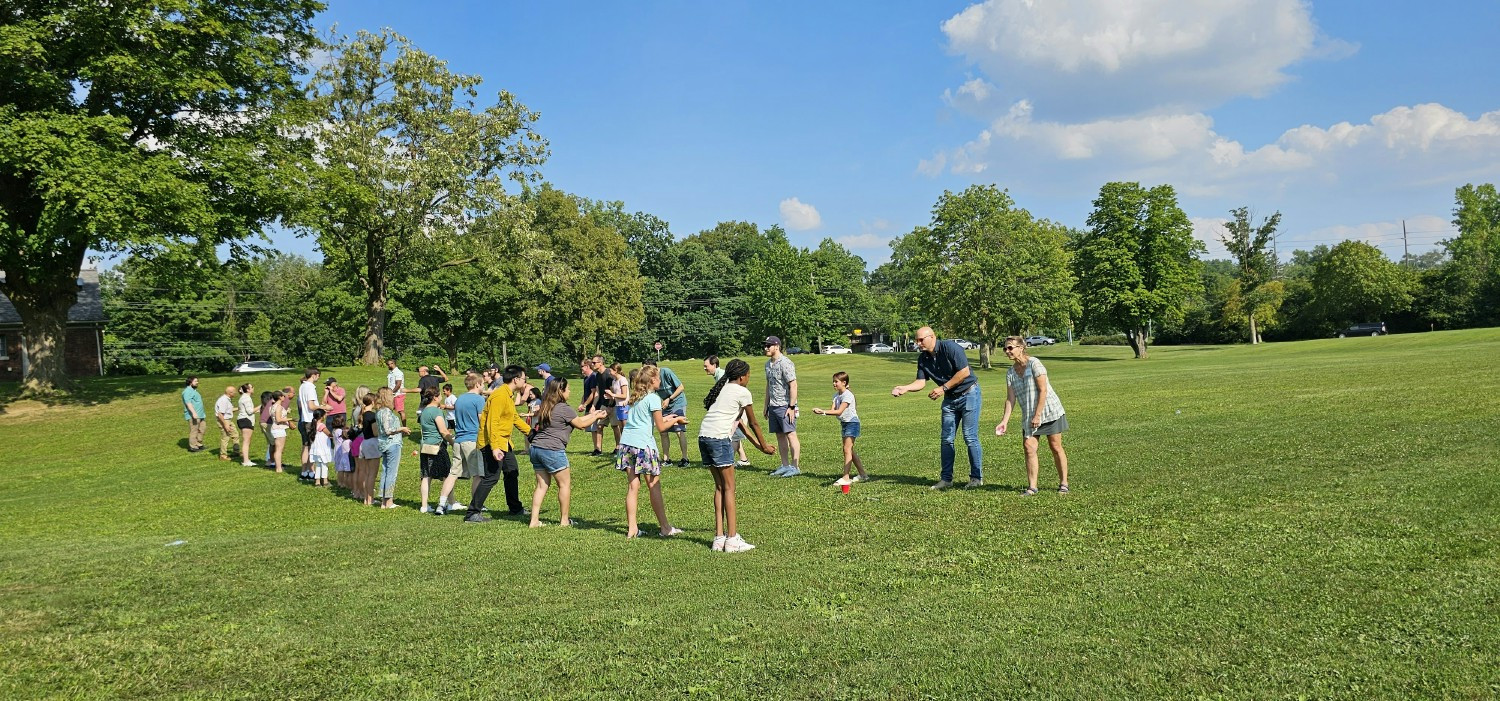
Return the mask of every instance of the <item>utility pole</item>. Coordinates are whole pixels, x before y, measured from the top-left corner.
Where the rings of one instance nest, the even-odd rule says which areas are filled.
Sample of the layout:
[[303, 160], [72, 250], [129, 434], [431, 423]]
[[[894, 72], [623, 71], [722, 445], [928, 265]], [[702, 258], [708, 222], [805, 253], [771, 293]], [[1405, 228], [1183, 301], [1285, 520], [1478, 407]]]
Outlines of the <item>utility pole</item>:
[[1403, 218], [1402, 222], [1403, 234], [1403, 263], [1407, 264], [1409, 268], [1411, 264], [1410, 258], [1408, 242], [1406, 221]]

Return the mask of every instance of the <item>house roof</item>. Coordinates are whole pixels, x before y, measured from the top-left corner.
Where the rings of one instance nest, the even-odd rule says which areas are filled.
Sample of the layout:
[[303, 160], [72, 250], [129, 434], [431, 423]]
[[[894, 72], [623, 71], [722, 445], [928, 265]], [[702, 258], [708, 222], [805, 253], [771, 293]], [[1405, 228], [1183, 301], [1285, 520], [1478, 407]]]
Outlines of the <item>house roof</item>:
[[[106, 320], [100, 290], [99, 273], [97, 269], [81, 269], [77, 278], [79, 286], [78, 301], [68, 310], [68, 324], [103, 324]], [[4, 294], [0, 294], [0, 326], [18, 326], [22, 321], [19, 314], [11, 302]]]

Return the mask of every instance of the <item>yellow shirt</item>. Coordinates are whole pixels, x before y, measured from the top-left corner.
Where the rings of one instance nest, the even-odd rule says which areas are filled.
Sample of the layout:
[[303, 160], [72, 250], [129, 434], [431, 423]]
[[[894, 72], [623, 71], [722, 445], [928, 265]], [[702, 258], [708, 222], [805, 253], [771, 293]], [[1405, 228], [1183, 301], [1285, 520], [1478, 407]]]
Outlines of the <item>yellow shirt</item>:
[[530, 432], [530, 427], [516, 412], [513, 390], [507, 386], [490, 394], [480, 415], [478, 432], [476, 444], [481, 447], [500, 448], [505, 451], [513, 450], [511, 439], [514, 429], [518, 428], [523, 432]]

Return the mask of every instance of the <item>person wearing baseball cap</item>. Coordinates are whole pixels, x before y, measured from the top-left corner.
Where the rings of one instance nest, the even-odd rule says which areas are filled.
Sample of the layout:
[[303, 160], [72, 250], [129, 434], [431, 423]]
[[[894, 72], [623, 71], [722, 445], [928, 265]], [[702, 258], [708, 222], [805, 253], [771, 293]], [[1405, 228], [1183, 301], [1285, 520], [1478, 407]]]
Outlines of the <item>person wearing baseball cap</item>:
[[775, 433], [782, 466], [769, 474], [774, 477], [792, 477], [800, 475], [800, 442], [796, 433], [797, 405], [798, 393], [795, 366], [783, 352], [781, 339], [775, 335], [766, 337], [763, 344], [768, 360], [765, 365], [766, 386], [765, 395], [765, 413], [769, 431]]
[[544, 362], [536, 366], [536, 369], [544, 381], [543, 390], [545, 390], [546, 386], [553, 382], [554, 378], [550, 364]]

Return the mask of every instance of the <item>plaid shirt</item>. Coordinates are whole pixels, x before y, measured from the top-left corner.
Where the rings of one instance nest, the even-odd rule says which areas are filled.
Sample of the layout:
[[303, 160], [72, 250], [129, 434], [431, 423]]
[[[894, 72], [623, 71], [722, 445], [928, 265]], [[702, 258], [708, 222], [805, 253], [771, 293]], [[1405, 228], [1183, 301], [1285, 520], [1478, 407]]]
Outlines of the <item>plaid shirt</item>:
[[[1036, 382], [1036, 377], [1046, 377], [1047, 371], [1039, 359], [1030, 357], [1022, 374], [1018, 374], [1013, 365], [1007, 370], [1006, 379], [1019, 407], [1024, 427], [1029, 431], [1031, 418], [1036, 410], [1039, 391]], [[1064, 415], [1065, 411], [1059, 399], [1050, 384], [1050, 380], [1044, 380], [1047, 387], [1047, 394], [1041, 415], [1041, 423], [1045, 424], [1056, 420]]]

